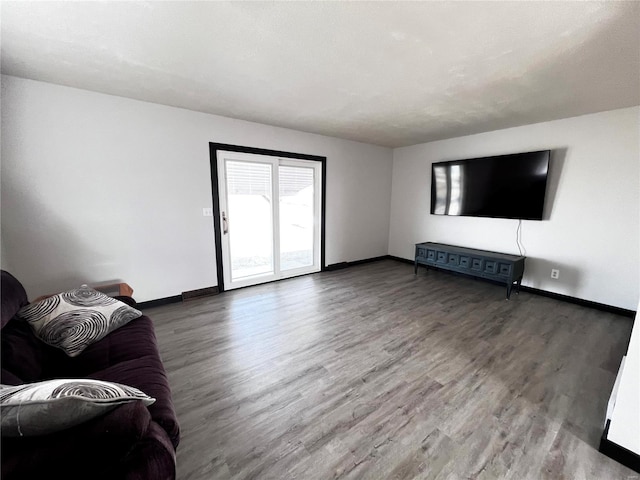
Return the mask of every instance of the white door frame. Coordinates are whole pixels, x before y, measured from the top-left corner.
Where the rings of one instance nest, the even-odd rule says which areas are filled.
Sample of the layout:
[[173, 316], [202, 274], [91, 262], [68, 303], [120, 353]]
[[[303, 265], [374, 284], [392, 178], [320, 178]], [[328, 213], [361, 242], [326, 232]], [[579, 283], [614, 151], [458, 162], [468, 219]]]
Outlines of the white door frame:
[[[219, 281], [221, 269], [224, 290], [229, 290], [310, 273], [321, 271], [323, 267], [323, 220], [324, 162], [313, 160], [292, 158], [279, 155], [268, 155], [256, 153], [248, 153], [226, 150], [217, 150], [214, 159], [212, 155], [212, 170], [214, 160], [217, 176], [218, 210], [213, 214], [218, 216], [215, 222], [219, 229], [216, 236], [220, 244], [218, 260], [223, 268], [218, 268]], [[226, 162], [226, 161], [259, 163], [271, 166], [271, 181], [272, 245], [273, 273], [261, 274], [234, 281], [231, 277], [231, 260], [229, 240], [233, 227], [233, 218], [229, 217], [227, 201]], [[279, 166], [294, 166], [312, 168], [314, 173], [314, 215], [313, 262], [312, 266], [281, 271], [280, 264], [280, 228], [279, 215], [280, 211], [279, 192]]]

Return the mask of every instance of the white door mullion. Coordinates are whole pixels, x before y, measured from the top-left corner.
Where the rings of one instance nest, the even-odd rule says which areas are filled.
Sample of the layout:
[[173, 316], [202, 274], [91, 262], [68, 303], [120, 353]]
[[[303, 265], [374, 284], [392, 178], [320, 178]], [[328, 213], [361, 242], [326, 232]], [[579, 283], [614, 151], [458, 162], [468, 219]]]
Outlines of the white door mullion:
[[322, 171], [319, 164], [314, 167], [314, 237], [314, 268], [319, 271], [321, 269], [320, 260], [321, 227], [321, 192], [322, 178], [321, 180]]
[[276, 276], [280, 277], [281, 273], [280, 248], [280, 204], [279, 197], [280, 199], [279, 190], [279, 163], [276, 159], [273, 164], [273, 171], [274, 173], [272, 183], [272, 196], [273, 200], [272, 204], [273, 226], [273, 235], [274, 233], [273, 244], [274, 271]]

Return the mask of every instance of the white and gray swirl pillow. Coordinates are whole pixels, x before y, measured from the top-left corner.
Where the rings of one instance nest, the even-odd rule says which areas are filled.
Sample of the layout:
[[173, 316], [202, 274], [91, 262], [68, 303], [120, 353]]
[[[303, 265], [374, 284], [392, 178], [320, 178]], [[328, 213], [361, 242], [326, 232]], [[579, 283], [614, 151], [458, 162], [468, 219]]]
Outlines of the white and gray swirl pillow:
[[19, 310], [17, 316], [28, 323], [36, 336], [45, 343], [61, 349], [71, 357], [77, 356], [89, 345], [101, 339], [114, 330], [141, 316], [141, 312], [111, 297], [105, 295], [89, 287], [83, 285], [81, 288], [58, 294], [28, 305]]
[[78, 425], [107, 412], [122, 404], [139, 400], [148, 406], [156, 400], [135, 388], [115, 383], [89, 379], [59, 379], [15, 386], [0, 385], [0, 398], [1, 430], [2, 436], [31, 436], [48, 434]]

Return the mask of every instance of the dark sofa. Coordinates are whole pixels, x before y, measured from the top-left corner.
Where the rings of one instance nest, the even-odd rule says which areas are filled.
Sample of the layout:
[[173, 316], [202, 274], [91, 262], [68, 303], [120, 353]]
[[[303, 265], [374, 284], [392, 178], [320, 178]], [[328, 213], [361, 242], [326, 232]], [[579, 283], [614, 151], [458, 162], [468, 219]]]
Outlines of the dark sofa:
[[[28, 303], [26, 292], [18, 280], [9, 273], [1, 271], [1, 384], [16, 385], [57, 378], [89, 378], [120, 383], [134, 387], [155, 398], [156, 402], [147, 407], [139, 401], [122, 405], [102, 416], [80, 425], [53, 434], [30, 437], [3, 437], [1, 444], [2, 467], [0, 476], [4, 480], [34, 478], [160, 480], [175, 478], [175, 453], [179, 440], [179, 427], [172, 402], [170, 389], [158, 350], [152, 321], [145, 315], [112, 332], [101, 340], [91, 345], [77, 357], [71, 358], [62, 351], [43, 343], [34, 336], [26, 322], [14, 317], [18, 310]], [[115, 297], [134, 307], [136, 302], [129, 297]]]

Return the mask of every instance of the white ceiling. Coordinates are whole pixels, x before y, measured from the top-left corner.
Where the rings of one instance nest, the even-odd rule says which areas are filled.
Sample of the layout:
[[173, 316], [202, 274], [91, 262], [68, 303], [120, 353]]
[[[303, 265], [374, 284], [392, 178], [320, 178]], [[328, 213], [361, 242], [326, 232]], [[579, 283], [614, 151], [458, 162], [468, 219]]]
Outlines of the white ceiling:
[[2, 7], [1, 69], [3, 73], [199, 111], [381, 145], [395, 147], [640, 104], [640, 2], [170, 2], [3, 2]]

